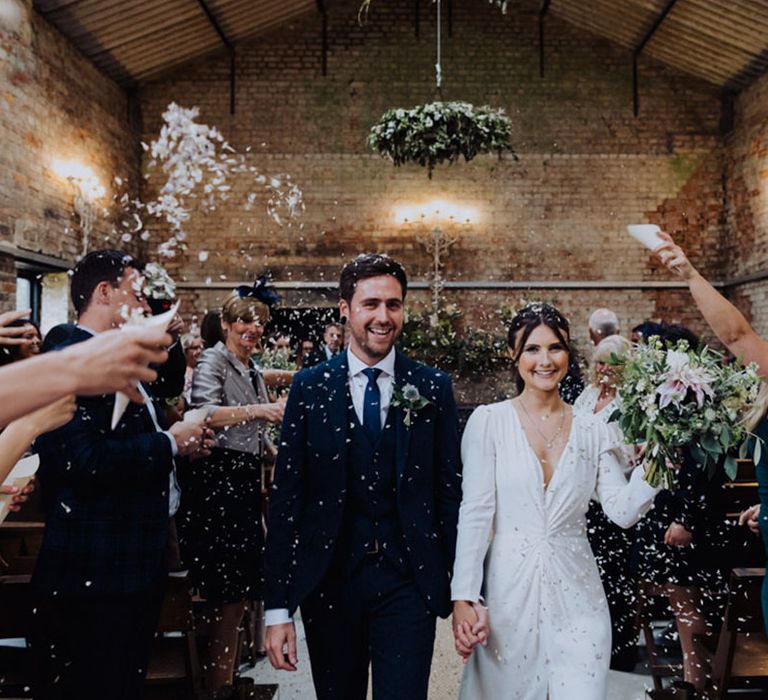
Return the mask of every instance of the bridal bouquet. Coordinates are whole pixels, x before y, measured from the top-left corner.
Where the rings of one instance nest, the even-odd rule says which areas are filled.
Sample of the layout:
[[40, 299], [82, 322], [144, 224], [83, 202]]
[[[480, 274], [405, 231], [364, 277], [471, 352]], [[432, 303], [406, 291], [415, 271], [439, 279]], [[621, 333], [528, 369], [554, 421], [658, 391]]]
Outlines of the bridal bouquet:
[[672, 488], [675, 481], [674, 465], [680, 462], [680, 449], [688, 448], [693, 458], [712, 472], [718, 462], [724, 458], [724, 467], [730, 478], [735, 478], [737, 465], [734, 453], [738, 448], [745, 449], [748, 432], [742, 420], [748, 405], [756, 399], [760, 382], [754, 365], [725, 364], [721, 354], [705, 346], [700, 350], [692, 350], [684, 340], [673, 347], [667, 347], [657, 338], [651, 338], [648, 343], [636, 345], [631, 355], [620, 358], [614, 357], [612, 362], [620, 367], [620, 378], [617, 390], [617, 409], [611, 418], [618, 421], [628, 444], [645, 444], [646, 480], [653, 486]]

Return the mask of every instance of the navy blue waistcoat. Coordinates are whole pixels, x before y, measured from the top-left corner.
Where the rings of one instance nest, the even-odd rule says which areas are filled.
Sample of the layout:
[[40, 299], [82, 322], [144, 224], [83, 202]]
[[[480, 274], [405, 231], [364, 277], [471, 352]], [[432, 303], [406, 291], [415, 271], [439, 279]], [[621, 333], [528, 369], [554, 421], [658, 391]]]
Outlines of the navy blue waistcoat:
[[375, 446], [366, 430], [362, 427], [350, 400], [349, 405], [349, 418], [348, 469], [349, 486], [345, 512], [345, 527], [341, 530], [348, 534], [340, 548], [346, 573], [351, 573], [369, 551], [377, 546], [397, 570], [404, 574], [410, 572], [397, 506], [395, 431], [389, 418]]

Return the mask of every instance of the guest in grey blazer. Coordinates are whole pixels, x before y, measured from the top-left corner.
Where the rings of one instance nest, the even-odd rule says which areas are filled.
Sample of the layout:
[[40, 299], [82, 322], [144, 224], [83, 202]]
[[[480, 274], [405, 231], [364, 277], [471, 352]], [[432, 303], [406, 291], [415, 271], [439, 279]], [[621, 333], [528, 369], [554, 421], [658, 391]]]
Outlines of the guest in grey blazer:
[[182, 504], [179, 526], [182, 557], [202, 595], [211, 607], [209, 687], [216, 698], [229, 698], [238, 647], [237, 632], [247, 602], [261, 599], [263, 534], [261, 523], [261, 464], [265, 447], [264, 430], [266, 422], [281, 422], [284, 404], [270, 402], [262, 373], [250, 360], [268, 319], [268, 307], [238, 289], [227, 298], [222, 308], [221, 323], [226, 339], [201, 353], [193, 374], [191, 405], [207, 411], [210, 426], [216, 433], [216, 445], [210, 457], [189, 463], [181, 476]]

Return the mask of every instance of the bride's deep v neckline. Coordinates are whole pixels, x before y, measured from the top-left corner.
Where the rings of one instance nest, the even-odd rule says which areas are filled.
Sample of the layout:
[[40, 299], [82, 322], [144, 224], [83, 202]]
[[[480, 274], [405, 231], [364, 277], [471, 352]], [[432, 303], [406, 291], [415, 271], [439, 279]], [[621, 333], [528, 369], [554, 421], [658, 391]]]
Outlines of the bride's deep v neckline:
[[574, 426], [575, 412], [571, 412], [571, 418], [568, 435], [564, 443], [563, 448], [554, 465], [549, 481], [545, 483], [544, 476], [544, 470], [542, 461], [538, 456], [531, 444], [525, 429], [520, 415], [512, 400], [510, 398], [509, 407], [512, 412], [521, 432], [526, 446], [533, 458], [538, 468], [537, 469], [538, 478], [544, 492], [548, 491], [560, 470], [562, 461], [569, 449]]

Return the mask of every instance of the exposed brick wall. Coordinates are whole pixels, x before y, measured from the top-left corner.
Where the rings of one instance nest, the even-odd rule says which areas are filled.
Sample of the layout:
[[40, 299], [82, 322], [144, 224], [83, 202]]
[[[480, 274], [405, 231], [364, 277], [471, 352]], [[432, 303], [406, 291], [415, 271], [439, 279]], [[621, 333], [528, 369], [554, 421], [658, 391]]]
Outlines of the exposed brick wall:
[[[15, 32], [0, 30], [0, 166], [2, 170], [0, 193], [0, 238], [25, 249], [72, 261], [82, 252], [83, 241], [73, 213], [73, 189], [70, 183], [57, 177], [53, 170], [54, 159], [74, 160], [90, 166], [107, 190], [107, 196], [98, 203], [102, 208], [110, 203], [112, 178], [117, 174], [138, 180], [140, 160], [138, 135], [129, 123], [127, 97], [124, 91], [104, 76], [65, 39], [31, 9], [31, 0], [25, 0], [29, 14]], [[121, 245], [110, 234], [113, 224], [99, 215], [94, 226], [92, 246]], [[8, 300], [4, 293], [0, 302], [5, 306]]]
[[[332, 6], [329, 23], [328, 76], [321, 76], [320, 20], [315, 12], [238, 48], [236, 115], [228, 114], [228, 57], [215, 54], [140, 87], [146, 141], [158, 131], [160, 113], [169, 101], [201, 107], [201, 119], [218, 126], [237, 149], [253, 146], [254, 159], [266, 172], [287, 171], [303, 186], [307, 207], [303, 230], [278, 228], [259, 212], [244, 213], [241, 204], [251, 186], [239, 182], [233, 198], [210, 215], [195, 217], [189, 228], [190, 253], [177, 262], [179, 274], [193, 281], [241, 280], [269, 266], [279, 280], [334, 279], [342, 261], [366, 249], [386, 250], [404, 260], [413, 279], [425, 279], [431, 262], [413, 230], [394, 221], [395, 207], [436, 197], [471, 204], [480, 214], [468, 229], [449, 231], [458, 238], [445, 263], [448, 280], [663, 280], [669, 277], [649, 264], [647, 253], [625, 235], [625, 224], [656, 219], [687, 234], [707, 271], [717, 271], [721, 223], [717, 213], [721, 188], [720, 92], [715, 87], [650, 61], [641, 61], [641, 114], [632, 116], [630, 55], [614, 45], [548, 16], [545, 77], [538, 77], [537, 2], [524, 0], [506, 17], [484, 2], [455, 2], [453, 36], [444, 40], [445, 97], [503, 106], [512, 117], [520, 162], [481, 157], [470, 163], [438, 168], [432, 181], [417, 166], [397, 169], [366, 150], [367, 129], [388, 106], [412, 106], [429, 99], [434, 91], [434, 7], [422, 2], [421, 40], [415, 40], [411, 0], [375, 2], [366, 27], [356, 25], [357, 0], [342, 0]], [[632, 324], [663, 312], [689, 318], [686, 302], [675, 304], [656, 291], [567, 291], [569, 311], [583, 318], [596, 303], [620, 305], [619, 314]], [[200, 290], [186, 305], [201, 309], [221, 298], [221, 293]], [[447, 299], [465, 304], [483, 294], [446, 292]], [[205, 265], [196, 260], [201, 248], [211, 252]], [[296, 302], [306, 302], [312, 294], [293, 295]]]

